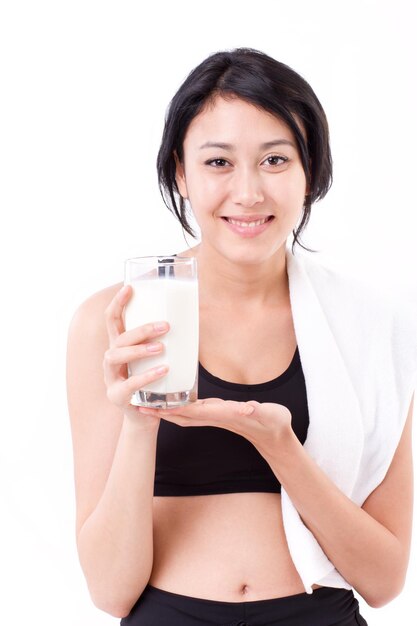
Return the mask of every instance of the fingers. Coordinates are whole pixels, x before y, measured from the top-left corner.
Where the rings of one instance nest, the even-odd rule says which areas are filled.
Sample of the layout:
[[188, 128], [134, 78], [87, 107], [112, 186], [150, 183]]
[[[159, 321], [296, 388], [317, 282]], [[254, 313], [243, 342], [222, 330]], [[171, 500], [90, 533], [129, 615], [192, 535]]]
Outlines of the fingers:
[[201, 399], [189, 404], [168, 409], [157, 409], [149, 407], [139, 407], [139, 413], [151, 416], [157, 416], [165, 420], [183, 427], [202, 426], [218, 426], [236, 434], [242, 435], [252, 442], [251, 433], [258, 429], [256, 420], [251, 422], [251, 431], [247, 429], [248, 422], [242, 418], [252, 414], [255, 410], [259, 402], [254, 402], [250, 404], [247, 402], [225, 401], [218, 398], [209, 398], [205, 399]]
[[256, 409], [247, 402], [240, 402], [229, 400], [225, 401], [217, 398], [209, 398], [201, 401], [201, 411], [198, 413], [203, 417], [204, 415], [218, 417], [224, 416], [226, 412], [232, 411], [238, 415], [251, 415], [254, 411]]
[[108, 387], [116, 382], [124, 380], [128, 377], [126, 364], [139, 359], [154, 356], [163, 352], [165, 346], [160, 342], [151, 342], [147, 343], [119, 348], [116, 347], [110, 348], [105, 352], [103, 362], [104, 379], [107, 387]]
[[[163, 332], [154, 329], [152, 324], [135, 328], [130, 334], [125, 332], [117, 338], [113, 345], [109, 347], [104, 354], [103, 367], [106, 383], [110, 384], [121, 377], [121, 366], [125, 372], [127, 372], [126, 364], [136, 360], [157, 355], [164, 351], [164, 343], [157, 341], [148, 341], [154, 338], [160, 336]], [[131, 345], [131, 343], [127, 343], [129, 337], [131, 342], [138, 341], [137, 345]], [[127, 378], [127, 373], [125, 373], [122, 378]], [[120, 342], [123, 345], [119, 346]]]
[[104, 316], [105, 314], [106, 326], [110, 343], [113, 343], [117, 338], [125, 330], [122, 317], [123, 309], [132, 294], [132, 287], [129, 285], [125, 285], [114, 297], [105, 310]]
[[166, 321], [154, 322], [137, 327], [126, 332], [123, 317], [123, 310], [132, 295], [132, 289], [131, 285], [125, 285], [113, 298], [104, 312], [109, 340], [111, 346], [127, 346], [145, 341], [163, 334], [169, 330], [169, 325]]
[[225, 401], [218, 398], [207, 398], [183, 406], [170, 409], [154, 409], [164, 415], [165, 411], [167, 415], [174, 412], [190, 418], [197, 417], [202, 420], [207, 419], [222, 421], [232, 413], [238, 416], [242, 416], [251, 415], [259, 404], [258, 402], [238, 402], [230, 400]]
[[127, 331], [125, 329], [123, 317], [123, 311], [133, 291], [131, 285], [125, 285], [113, 298], [105, 311], [105, 318], [110, 347], [105, 353], [103, 361], [104, 379], [107, 389], [107, 398], [119, 407], [129, 406], [132, 393], [142, 388], [147, 384], [165, 375], [169, 371], [167, 367], [152, 368], [139, 375], [128, 377], [127, 364], [136, 360], [160, 354], [164, 349], [164, 345], [160, 342], [152, 340], [166, 333], [169, 329], [169, 324], [164, 321], [149, 323]]
[[111, 347], [105, 352], [103, 366], [105, 370], [121, 364], [130, 363], [131, 361], [156, 355], [161, 353], [165, 346], [160, 342], [150, 342], [132, 346], [120, 347]]
[[120, 347], [141, 343], [163, 335], [167, 333], [169, 329], [169, 324], [163, 320], [158, 322], [154, 322], [139, 326], [124, 332], [115, 338], [113, 345]]
[[133, 393], [150, 383], [161, 378], [168, 372], [168, 366], [158, 366], [160, 367], [153, 368], [139, 375], [135, 375], [125, 379], [119, 379], [108, 385], [107, 390], [107, 396], [108, 400], [121, 408], [124, 408], [130, 405], [130, 400]]

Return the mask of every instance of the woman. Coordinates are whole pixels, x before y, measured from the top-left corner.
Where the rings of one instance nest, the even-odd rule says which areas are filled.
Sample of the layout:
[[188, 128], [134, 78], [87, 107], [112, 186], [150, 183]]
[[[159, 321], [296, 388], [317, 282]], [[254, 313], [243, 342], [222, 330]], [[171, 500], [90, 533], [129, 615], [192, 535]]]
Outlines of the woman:
[[[132, 391], [167, 374], [165, 369], [127, 378], [127, 362], [163, 351], [167, 324], [162, 320], [125, 332], [122, 317], [132, 289], [118, 284], [94, 294], [80, 305], [71, 323], [68, 345], [68, 395], [73, 437], [77, 507], [77, 542], [80, 560], [94, 604], [129, 625], [188, 626], [200, 624], [315, 626], [365, 624], [353, 588], [373, 607], [382, 606], [399, 594], [405, 579], [409, 555], [412, 519], [412, 487], [410, 378], [401, 388], [398, 426], [389, 452], [374, 449], [385, 413], [378, 407], [376, 425], [362, 424], [356, 398], [374, 399], [369, 354], [383, 335], [372, 336], [371, 348], [353, 368], [368, 377], [365, 392], [354, 378], [354, 393], [349, 397], [349, 346], [368, 339], [368, 328], [342, 345], [349, 323], [355, 324], [361, 294], [344, 299], [344, 293], [355, 294], [355, 285], [327, 270], [324, 275], [308, 260], [305, 273], [286, 246], [288, 235], [294, 234], [293, 248], [309, 217], [312, 203], [326, 195], [331, 183], [331, 158], [325, 113], [311, 88], [294, 70], [256, 50], [242, 48], [211, 55], [191, 72], [171, 102], [158, 158], [159, 181], [167, 204], [189, 233], [194, 234], [187, 220], [187, 201], [201, 230], [201, 244], [179, 254], [198, 258], [200, 310], [199, 401], [178, 410], [148, 410], [129, 405]], [[335, 433], [327, 461], [321, 454], [327, 436], [314, 437], [316, 425], [325, 411], [323, 376], [314, 378], [327, 361], [312, 344], [315, 333], [328, 343], [328, 377], [340, 365], [340, 374], [331, 378], [337, 391], [325, 431]], [[365, 452], [355, 459], [355, 481], [343, 451], [363, 449], [352, 436], [356, 414], [369, 459], [386, 454], [375, 470], [369, 471]], [[302, 302], [311, 286], [334, 325], [332, 332], [320, 330], [323, 320], [313, 297], [304, 314]], [[331, 283], [332, 298], [343, 301], [347, 319], [339, 332], [328, 294]], [[339, 338], [344, 362], [336, 360], [339, 348], [330, 349], [333, 334]], [[332, 469], [341, 457], [339, 470]]]

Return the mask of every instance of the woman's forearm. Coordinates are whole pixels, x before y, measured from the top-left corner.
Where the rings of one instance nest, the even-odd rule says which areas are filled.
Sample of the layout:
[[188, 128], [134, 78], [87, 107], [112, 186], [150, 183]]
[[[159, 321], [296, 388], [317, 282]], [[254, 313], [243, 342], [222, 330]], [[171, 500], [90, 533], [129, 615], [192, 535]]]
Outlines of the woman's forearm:
[[151, 573], [153, 560], [153, 526], [152, 505], [153, 499], [157, 429], [143, 430], [137, 422], [125, 417], [107, 482], [101, 498], [94, 510], [84, 523], [78, 534], [77, 543], [80, 561], [88, 586], [92, 598], [97, 607], [117, 617], [122, 617], [126, 615], [148, 582]]
[[305, 524], [313, 534], [327, 556], [341, 574], [360, 594], [370, 606], [381, 606], [397, 595], [402, 587], [404, 575], [404, 556], [401, 544], [395, 535], [344, 494], [328, 477], [308, 454], [294, 433], [290, 433], [285, 443], [262, 453], [286, 491]]

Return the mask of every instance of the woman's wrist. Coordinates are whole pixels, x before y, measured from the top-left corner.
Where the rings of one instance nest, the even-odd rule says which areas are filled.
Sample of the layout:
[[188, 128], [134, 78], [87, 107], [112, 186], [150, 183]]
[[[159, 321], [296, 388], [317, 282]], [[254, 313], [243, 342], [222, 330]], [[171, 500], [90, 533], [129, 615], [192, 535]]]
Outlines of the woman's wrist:
[[294, 456], [299, 453], [301, 447], [303, 447], [296, 435], [291, 426], [287, 428], [283, 429], [280, 433], [275, 436], [270, 438], [268, 446], [262, 453], [267, 462], [272, 462], [279, 458], [283, 464], [287, 462], [293, 462]]
[[133, 434], [137, 432], [142, 433], [148, 433], [156, 436], [159, 430], [160, 418], [156, 418], [152, 416], [148, 416], [137, 413], [124, 412], [123, 427], [127, 433], [131, 433]]

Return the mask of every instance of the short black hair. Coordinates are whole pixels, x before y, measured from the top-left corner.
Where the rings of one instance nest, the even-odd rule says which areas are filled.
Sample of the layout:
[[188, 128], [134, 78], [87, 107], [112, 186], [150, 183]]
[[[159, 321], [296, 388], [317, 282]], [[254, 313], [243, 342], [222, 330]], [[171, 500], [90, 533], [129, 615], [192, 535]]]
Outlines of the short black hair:
[[[309, 252], [316, 252], [302, 245], [298, 238], [308, 223], [312, 204], [326, 195], [332, 184], [332, 163], [327, 118], [319, 100], [306, 80], [287, 65], [254, 48], [242, 47], [213, 53], [192, 70], [173, 97], [167, 109], [163, 134], [157, 158], [158, 184], [164, 203], [180, 222], [184, 230], [192, 236], [196, 237], [187, 219], [185, 202], [179, 192], [175, 179], [176, 165], [174, 152], [183, 163], [183, 142], [190, 123], [206, 106], [218, 96], [229, 98], [238, 97], [276, 116], [289, 126], [296, 139], [309, 190], [304, 202], [302, 220], [293, 235], [292, 253], [296, 242]], [[303, 124], [307, 136], [305, 140], [294, 118], [294, 113]]]

